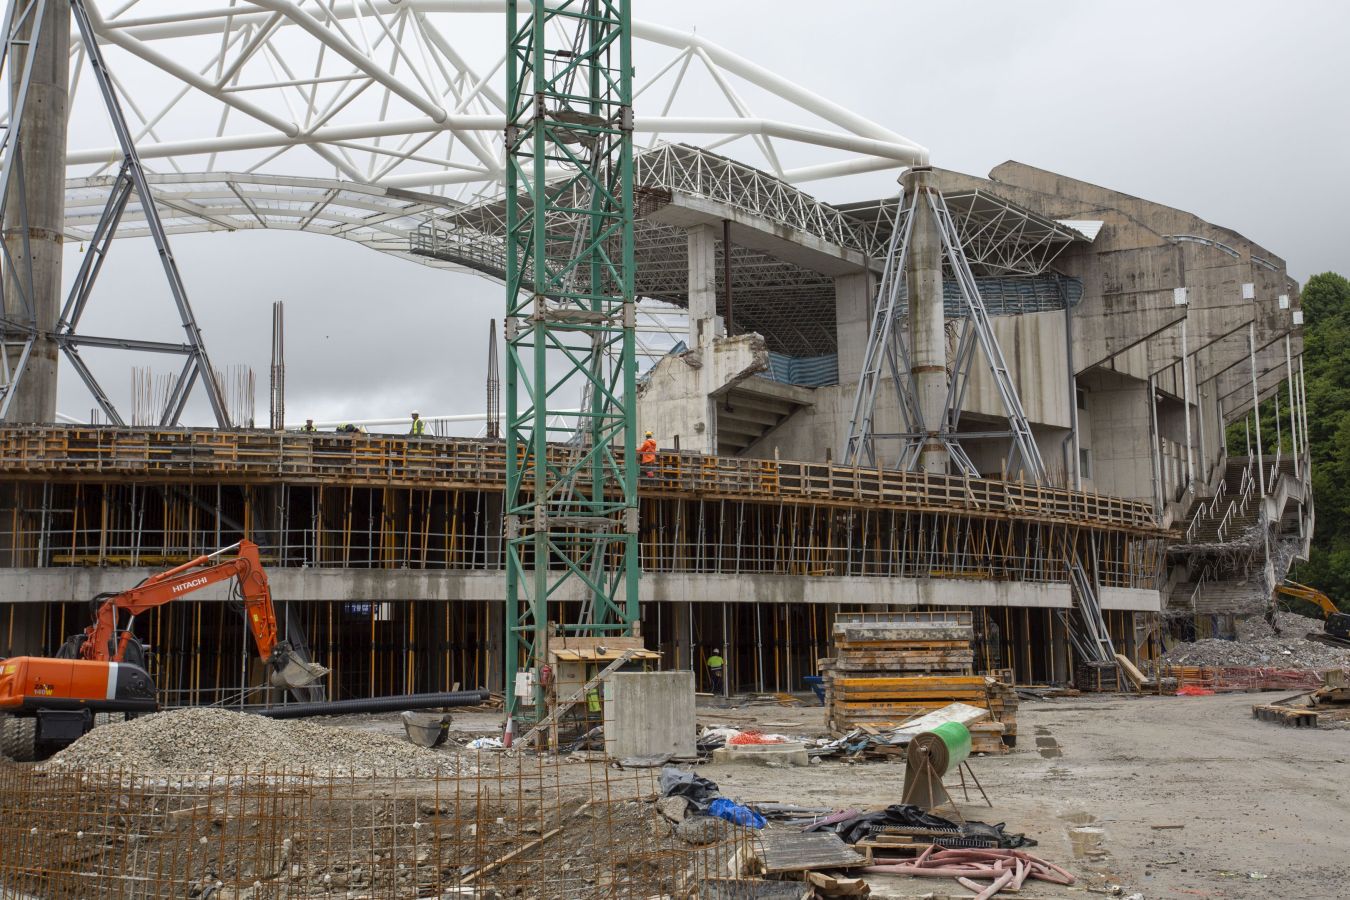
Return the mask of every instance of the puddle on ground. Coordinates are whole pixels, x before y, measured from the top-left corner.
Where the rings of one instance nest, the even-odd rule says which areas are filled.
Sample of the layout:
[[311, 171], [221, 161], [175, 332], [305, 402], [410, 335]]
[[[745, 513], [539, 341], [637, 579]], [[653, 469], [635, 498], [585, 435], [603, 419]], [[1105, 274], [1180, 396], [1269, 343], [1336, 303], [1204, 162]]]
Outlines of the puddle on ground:
[[1043, 758], [1052, 759], [1061, 757], [1062, 753], [1057, 741], [1054, 737], [1036, 737], [1035, 740], [1038, 751]]
[[1104, 845], [1105, 832], [1094, 815], [1084, 812], [1068, 813], [1060, 818], [1071, 825], [1067, 830], [1073, 857], [1077, 859], [1083, 859], [1095, 862], [1103, 862], [1111, 858]]

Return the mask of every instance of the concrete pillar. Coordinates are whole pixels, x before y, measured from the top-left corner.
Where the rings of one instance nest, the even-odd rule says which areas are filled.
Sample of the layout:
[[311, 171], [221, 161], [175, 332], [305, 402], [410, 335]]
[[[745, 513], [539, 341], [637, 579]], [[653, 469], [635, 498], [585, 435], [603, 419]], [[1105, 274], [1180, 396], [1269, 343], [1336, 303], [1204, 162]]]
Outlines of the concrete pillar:
[[916, 196], [915, 217], [906, 258], [906, 282], [908, 295], [911, 368], [919, 407], [928, 437], [920, 456], [922, 471], [939, 474], [948, 472], [948, 453], [937, 439], [945, 409], [948, 386], [944, 324], [941, 240], [937, 221], [928, 205], [926, 193], [935, 189], [931, 168], [911, 168], [901, 178], [907, 196]]
[[[40, 334], [32, 350], [23, 379], [11, 403], [7, 421], [49, 423], [55, 421], [58, 347], [51, 338], [60, 308], [69, 65], [70, 9], [68, 2], [50, 2], [46, 6], [21, 128], [19, 151], [24, 165], [22, 187], [28, 219], [28, 239], [31, 258], [34, 309], [29, 313], [15, 288], [14, 273], [6, 273], [5, 315], [12, 320], [35, 324]], [[12, 181], [3, 236], [12, 259], [23, 257], [18, 180]], [[15, 46], [10, 59], [11, 72], [21, 72], [29, 50]], [[9, 361], [12, 371], [19, 358], [16, 350]], [[11, 85], [11, 99], [17, 96], [17, 84]]]
[[672, 627], [673, 633], [672, 642], [675, 649], [675, 658], [668, 661], [674, 663], [674, 668], [693, 670], [692, 633], [690, 610], [690, 603], [677, 601], [671, 604], [673, 623]]
[[687, 343], [691, 349], [700, 349], [705, 342], [709, 343], [715, 338], [724, 336], [723, 319], [717, 315], [717, 303], [716, 284], [717, 275], [716, 254], [717, 244], [720, 239], [720, 229], [710, 225], [698, 225], [687, 229], [688, 243], [688, 314], [689, 337]]
[[859, 381], [864, 356], [866, 351], [876, 296], [876, 283], [871, 271], [863, 271], [835, 277], [835, 312], [837, 337], [839, 382], [843, 385]]
[[696, 388], [693, 393], [700, 398], [704, 406], [701, 416], [695, 416], [703, 425], [703, 430], [681, 435], [681, 448], [712, 455], [717, 452], [717, 411], [715, 398], [710, 395], [707, 363], [711, 363], [713, 341], [725, 336], [724, 319], [717, 314], [717, 247], [721, 237], [721, 228], [709, 225], [697, 225], [687, 229], [688, 249], [688, 347], [703, 356], [696, 369]]

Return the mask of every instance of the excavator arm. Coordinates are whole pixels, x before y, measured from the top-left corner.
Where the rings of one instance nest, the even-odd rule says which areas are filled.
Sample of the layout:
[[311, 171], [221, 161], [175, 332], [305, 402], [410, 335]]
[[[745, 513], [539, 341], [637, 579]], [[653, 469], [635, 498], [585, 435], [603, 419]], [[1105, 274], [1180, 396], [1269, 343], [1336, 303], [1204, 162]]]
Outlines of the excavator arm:
[[1350, 640], [1350, 614], [1341, 612], [1335, 603], [1323, 592], [1315, 588], [1286, 579], [1275, 587], [1276, 593], [1302, 600], [1317, 606], [1322, 610], [1324, 618], [1324, 629], [1327, 634], [1342, 640]]
[[[278, 641], [276, 615], [267, 577], [262, 567], [257, 545], [246, 539], [236, 544], [152, 576], [137, 586], [107, 598], [98, 609], [94, 624], [87, 628], [80, 654], [85, 659], [108, 662], [123, 662], [130, 633], [129, 624], [118, 640], [118, 616], [124, 611], [133, 618], [144, 612], [185, 597], [199, 590], [235, 578], [243, 599], [245, 615], [260, 658], [271, 667], [271, 682], [278, 687], [293, 688], [306, 687], [327, 673], [326, 669], [301, 659], [287, 643]], [[232, 550], [239, 551], [235, 557], [217, 562], [212, 562]]]

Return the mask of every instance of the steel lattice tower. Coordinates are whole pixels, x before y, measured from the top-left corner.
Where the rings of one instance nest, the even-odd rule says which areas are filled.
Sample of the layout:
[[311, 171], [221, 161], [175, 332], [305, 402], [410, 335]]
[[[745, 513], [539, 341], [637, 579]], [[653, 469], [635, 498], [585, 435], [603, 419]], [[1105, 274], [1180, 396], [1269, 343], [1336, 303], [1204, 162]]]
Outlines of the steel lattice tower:
[[[508, 710], [515, 710], [515, 671], [542, 663], [551, 607], [562, 619], [563, 599], [572, 615], [555, 627], [569, 633], [636, 634], [638, 628], [637, 463], [635, 451], [635, 330], [630, 0], [576, 0], [555, 4], [536, 3], [524, 16], [512, 0], [508, 4], [506, 171], [507, 226], [506, 399], [507, 482], [506, 489], [506, 654]], [[576, 424], [558, 422], [552, 409], [575, 408], [580, 399]], [[535, 708], [542, 712], [542, 689], [535, 688]]]

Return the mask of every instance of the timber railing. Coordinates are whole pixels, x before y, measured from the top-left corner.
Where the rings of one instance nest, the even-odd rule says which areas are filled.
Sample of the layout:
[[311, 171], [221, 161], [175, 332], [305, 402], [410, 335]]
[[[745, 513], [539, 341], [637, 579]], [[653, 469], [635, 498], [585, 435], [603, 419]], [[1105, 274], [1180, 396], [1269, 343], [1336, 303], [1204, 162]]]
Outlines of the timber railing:
[[[274, 482], [501, 489], [505, 482], [506, 448], [500, 440], [392, 436], [386, 435], [69, 426], [20, 426], [0, 428], [0, 479], [108, 481], [260, 483]], [[1162, 533], [1150, 503], [1027, 483], [814, 463], [668, 452], [659, 454], [656, 465], [642, 467], [641, 495], [818, 504], [865, 505], [921, 511], [950, 510], [972, 515], [1070, 522], [1093, 528]], [[549, 450], [560, 457], [575, 449], [559, 444]]]

